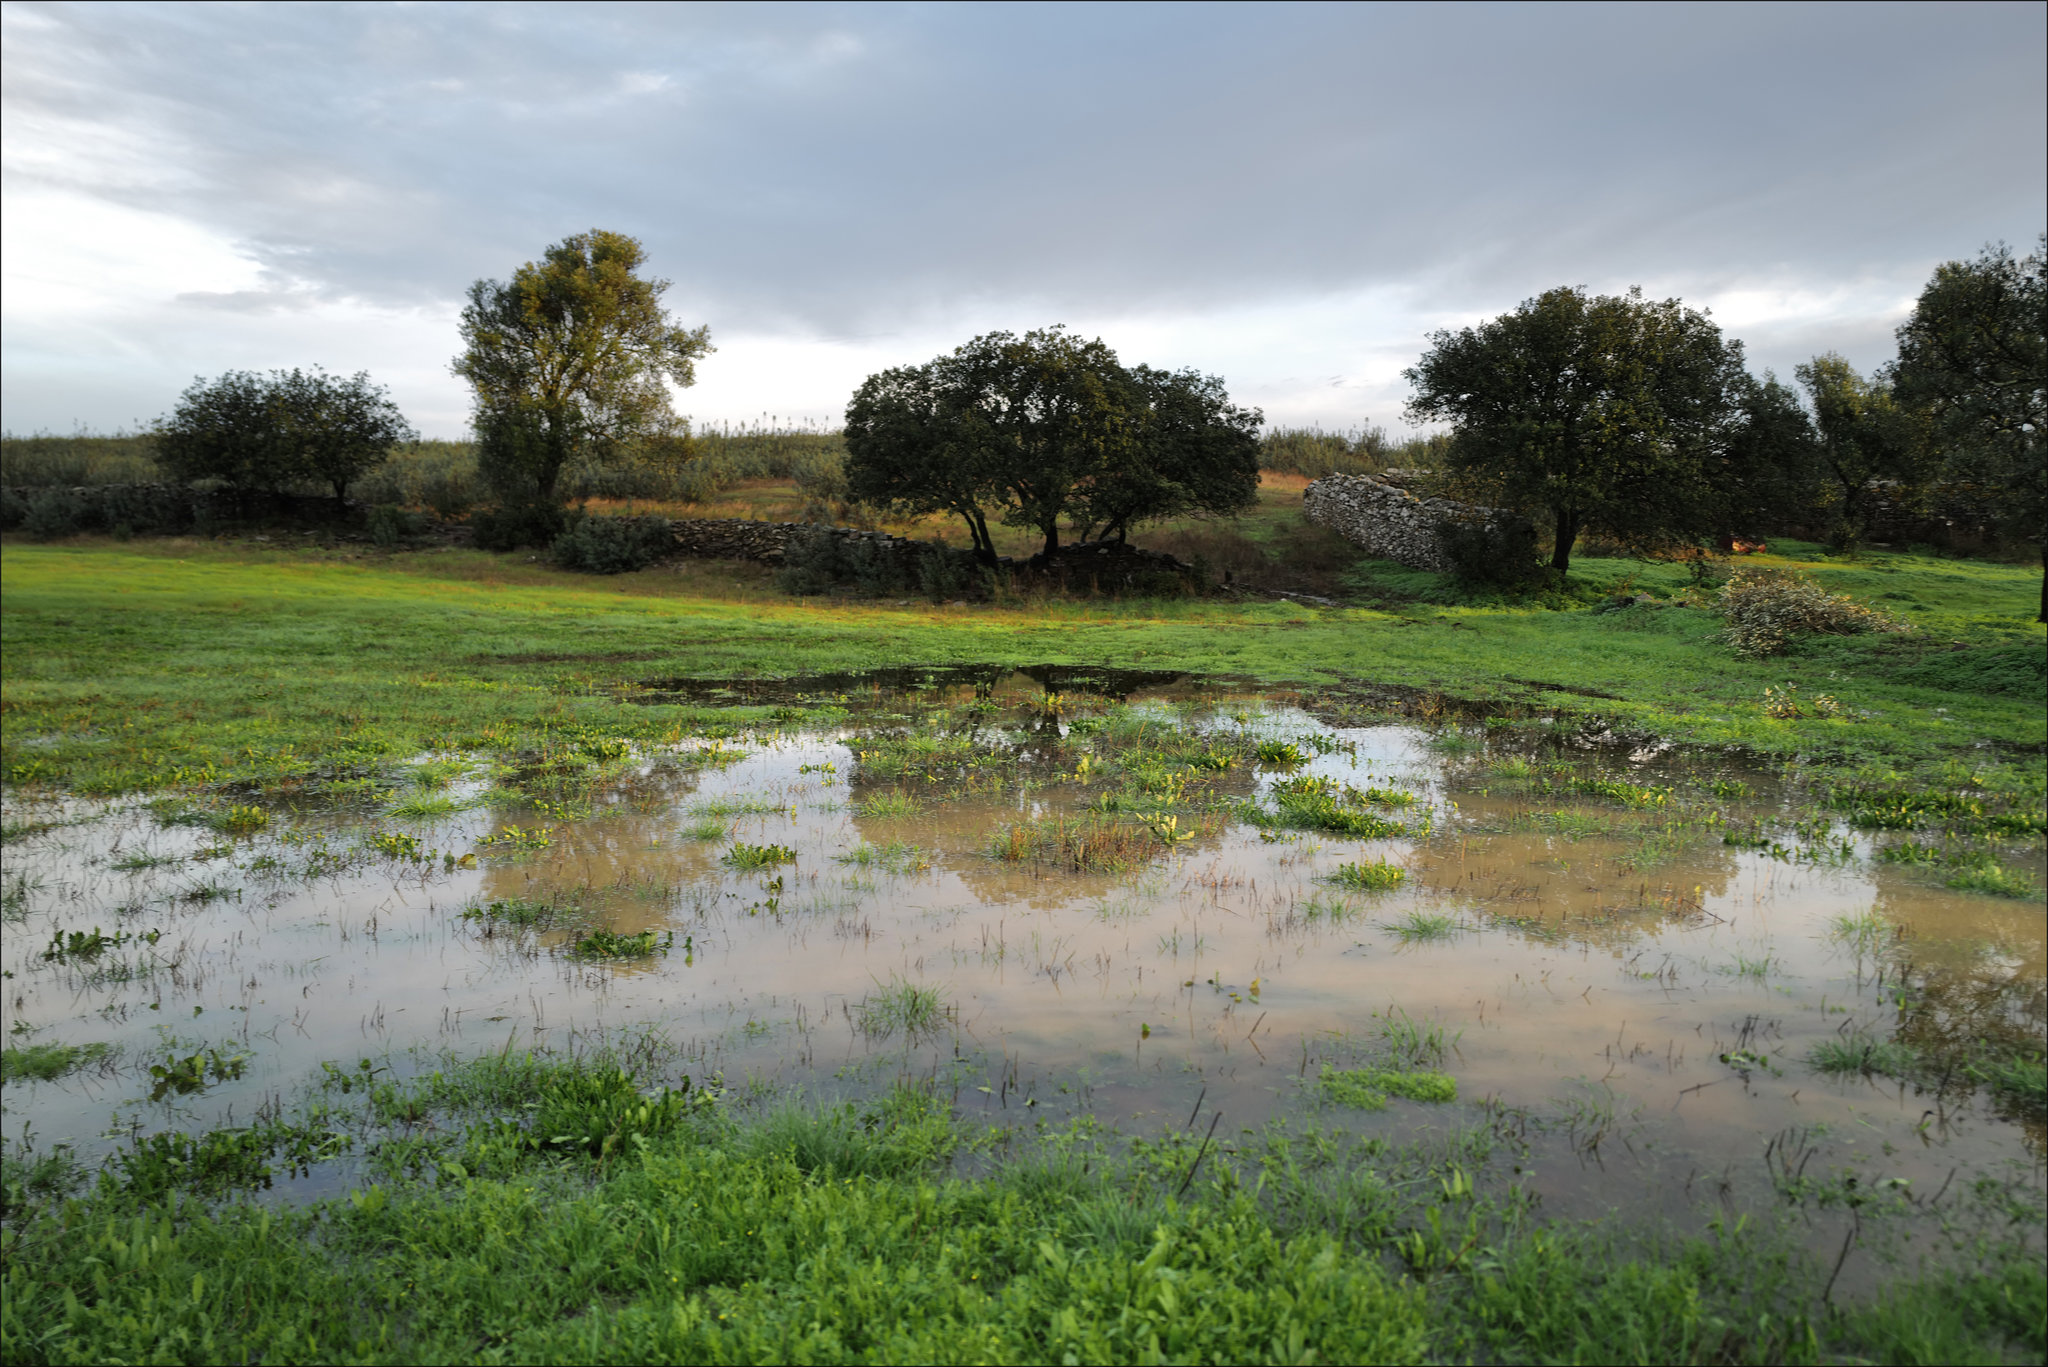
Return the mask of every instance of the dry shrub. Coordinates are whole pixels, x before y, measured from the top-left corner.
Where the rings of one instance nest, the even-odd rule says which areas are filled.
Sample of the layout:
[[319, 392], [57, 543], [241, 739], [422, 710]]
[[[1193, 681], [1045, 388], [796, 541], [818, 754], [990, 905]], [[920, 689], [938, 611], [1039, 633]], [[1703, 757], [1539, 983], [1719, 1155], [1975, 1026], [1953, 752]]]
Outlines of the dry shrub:
[[1725, 635], [1739, 655], [1754, 659], [1782, 653], [1795, 637], [1814, 634], [1848, 635], [1872, 632], [1909, 632], [1912, 626], [1844, 595], [1830, 593], [1809, 577], [1790, 570], [1745, 567], [1735, 571], [1720, 593], [1719, 607], [1729, 624]]

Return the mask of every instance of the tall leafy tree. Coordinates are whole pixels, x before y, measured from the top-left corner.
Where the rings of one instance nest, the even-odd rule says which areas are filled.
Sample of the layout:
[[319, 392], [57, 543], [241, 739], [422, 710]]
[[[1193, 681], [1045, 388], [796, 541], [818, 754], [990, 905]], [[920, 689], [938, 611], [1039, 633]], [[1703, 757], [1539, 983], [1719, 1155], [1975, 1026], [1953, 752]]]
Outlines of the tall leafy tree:
[[638, 239], [594, 228], [549, 247], [540, 262], [522, 265], [509, 281], [477, 280], [460, 318], [465, 349], [450, 368], [472, 386], [481, 470], [503, 496], [552, 501], [562, 469], [574, 459], [611, 459], [630, 446], [673, 434], [679, 424], [670, 404], [668, 382], [686, 387], [694, 383], [696, 361], [712, 350], [707, 329], [676, 326], [659, 302], [672, 282], [640, 276], [646, 253]]
[[1882, 375], [1864, 378], [1841, 356], [1830, 351], [1794, 368], [1796, 377], [1809, 396], [1817, 429], [1819, 461], [1829, 478], [1829, 504], [1835, 509], [1836, 537], [1851, 544], [1866, 532], [1871, 504], [1878, 481], [1889, 481], [1893, 500], [1912, 505], [1923, 495], [1925, 474], [1914, 416], [1896, 403], [1888, 380]]
[[158, 422], [153, 433], [158, 464], [180, 479], [219, 479], [239, 489], [278, 490], [303, 482], [327, 485], [338, 499], [345, 498], [348, 485], [387, 458], [391, 448], [415, 434], [385, 390], [361, 372], [344, 379], [315, 369], [310, 371], [230, 372], [213, 381], [198, 381], [182, 395], [177, 410]]
[[2040, 545], [2044, 568], [2040, 621], [2048, 621], [2048, 257], [2048, 234], [2044, 234], [2034, 252], [2018, 259], [2004, 243], [1985, 248], [1974, 262], [1948, 262], [1938, 267], [1907, 322], [1898, 330], [1899, 356], [1892, 373], [1898, 402], [1926, 415], [1933, 450], [1943, 476], [1954, 484], [1979, 488], [1989, 496], [1980, 501], [2000, 511], [2004, 530]]
[[1718, 496], [1717, 518], [1720, 531], [1754, 531], [1822, 501], [1825, 475], [1817, 432], [1797, 390], [1767, 372], [1761, 381], [1747, 377], [1737, 390], [1738, 416], [1708, 481]]
[[1580, 533], [1590, 530], [1635, 543], [1695, 535], [1712, 527], [1718, 500], [1710, 481], [1715, 453], [1725, 448], [1738, 421], [1744, 379], [1741, 348], [1704, 315], [1673, 300], [1646, 301], [1638, 288], [1619, 296], [1589, 296], [1581, 289], [1559, 287], [1477, 327], [1431, 334], [1431, 348], [1406, 376], [1415, 388], [1408, 415], [1419, 421], [1449, 421], [1455, 432], [1447, 463], [1464, 484], [1503, 504], [1548, 510], [1553, 526], [1552, 568], [1563, 573]]
[[1123, 366], [1108, 346], [1053, 328], [1018, 336], [1004, 331], [984, 335], [925, 365], [882, 372], [863, 383], [847, 409], [847, 476], [852, 497], [913, 512], [949, 512], [964, 519], [979, 555], [995, 558], [987, 520], [1037, 530], [1046, 556], [1059, 551], [1061, 523], [1123, 535], [1136, 523], [1185, 511], [1236, 512], [1256, 497], [1258, 413], [1231, 406], [1219, 378]]

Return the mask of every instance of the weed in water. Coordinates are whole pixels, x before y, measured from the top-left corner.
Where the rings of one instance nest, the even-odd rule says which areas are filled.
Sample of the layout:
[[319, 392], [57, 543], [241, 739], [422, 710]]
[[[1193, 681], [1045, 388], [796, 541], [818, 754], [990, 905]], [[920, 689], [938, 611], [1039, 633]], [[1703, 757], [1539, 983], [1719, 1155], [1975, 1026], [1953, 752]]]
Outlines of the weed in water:
[[157, 855], [144, 852], [139, 852], [112, 862], [109, 867], [115, 871], [131, 873], [172, 866], [182, 862], [182, 857], [173, 855]]
[[2035, 900], [2041, 897], [2041, 886], [2029, 873], [2004, 867], [1988, 860], [1963, 869], [1944, 880], [1945, 886], [1958, 890], [2012, 898]]
[[1260, 762], [1284, 767], [1296, 767], [1306, 762], [1307, 758], [1295, 743], [1268, 739], [1259, 743], [1255, 756]]
[[1406, 878], [1405, 870], [1382, 859], [1371, 863], [1362, 862], [1341, 864], [1321, 881], [1353, 891], [1383, 891], [1400, 885]]
[[1407, 944], [1448, 939], [1467, 928], [1463, 922], [1451, 915], [1412, 911], [1399, 921], [1383, 923], [1383, 927]]
[[890, 841], [878, 846], [864, 841], [850, 850], [835, 856], [837, 862], [862, 868], [875, 867], [890, 873], [904, 873], [925, 871], [931, 867], [930, 857], [918, 847], [899, 841]]
[[912, 1038], [937, 1032], [956, 1015], [956, 1010], [937, 987], [922, 986], [902, 979], [892, 979], [890, 983], [865, 997], [856, 1010], [856, 1022], [863, 1033], [879, 1038], [887, 1038], [899, 1031]]
[[[511, 851], [533, 851], [547, 848], [552, 845], [553, 826], [526, 828], [513, 824], [508, 824], [500, 830], [477, 841], [479, 848], [496, 852]], [[418, 840], [412, 837], [403, 837], [413, 842], [413, 848], [418, 849]]]
[[153, 1082], [150, 1099], [159, 1102], [169, 1095], [187, 1095], [213, 1084], [240, 1078], [246, 1069], [248, 1056], [243, 1054], [224, 1055], [218, 1048], [209, 1048], [181, 1058], [168, 1054], [162, 1063], [150, 1065], [149, 1072]]
[[856, 804], [855, 810], [863, 817], [888, 819], [915, 816], [923, 810], [923, 805], [913, 796], [900, 790], [891, 790], [869, 796]]
[[387, 812], [389, 816], [405, 819], [429, 819], [449, 815], [461, 811], [461, 805], [449, 798], [437, 796], [417, 796], [398, 803], [390, 807]]
[[22, 1079], [53, 1080], [76, 1070], [99, 1063], [111, 1056], [113, 1046], [104, 1041], [76, 1046], [55, 1043], [7, 1047], [0, 1054], [0, 1082]]
[[1392, 1008], [1380, 1021], [1378, 1032], [1383, 1047], [1403, 1071], [1415, 1071], [1441, 1066], [1448, 1051], [1455, 1046], [1462, 1032], [1447, 1035], [1439, 1023], [1419, 1023], [1398, 1008]]
[[722, 857], [722, 862], [736, 869], [749, 870], [766, 869], [796, 862], [796, 852], [792, 848], [775, 844], [757, 845], [742, 842], [734, 844]]
[[481, 923], [487, 926], [505, 925], [521, 929], [543, 929], [553, 924], [563, 909], [555, 903], [513, 898], [496, 900], [464, 909], [460, 914], [461, 919]]
[[1454, 1078], [1442, 1072], [1363, 1069], [1340, 1070], [1325, 1066], [1321, 1073], [1318, 1085], [1325, 1098], [1337, 1104], [1373, 1110], [1383, 1109], [1390, 1095], [1422, 1102], [1448, 1102], [1456, 1099], [1457, 1086]]
[[1860, 954], [1872, 953], [1893, 939], [1896, 932], [1891, 922], [1873, 908], [1860, 913], [1838, 915], [1832, 919], [1828, 933], [1829, 939], [1847, 946]]
[[[673, 930], [660, 937], [652, 928], [630, 935], [621, 935], [602, 929], [577, 939], [571, 953], [580, 958], [641, 958], [668, 953], [676, 941]], [[686, 936], [683, 946], [686, 956], [693, 952], [693, 942]]]
[[1808, 1053], [1807, 1062], [1818, 1071], [1829, 1074], [1878, 1074], [1901, 1077], [1911, 1072], [1917, 1060], [1914, 1052], [1907, 1046], [1862, 1035], [1830, 1038], [1820, 1042]]
[[724, 839], [728, 833], [728, 827], [725, 821], [715, 818], [703, 818], [682, 829], [681, 833], [683, 837], [691, 840], [710, 842]]
[[1777, 962], [1775, 957], [1768, 954], [1754, 956], [1738, 951], [1730, 962], [1719, 966], [1719, 971], [1735, 976], [1746, 977], [1761, 980], [1767, 977], [1773, 972]]

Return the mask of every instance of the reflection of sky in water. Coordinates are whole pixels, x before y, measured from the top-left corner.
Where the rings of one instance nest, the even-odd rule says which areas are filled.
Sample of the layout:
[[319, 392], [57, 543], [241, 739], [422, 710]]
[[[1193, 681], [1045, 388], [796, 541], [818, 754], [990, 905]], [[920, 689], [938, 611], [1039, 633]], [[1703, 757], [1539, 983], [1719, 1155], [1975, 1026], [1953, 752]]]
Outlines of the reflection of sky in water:
[[[749, 753], [729, 768], [646, 773], [584, 821], [554, 821], [525, 810], [373, 823], [459, 855], [505, 823], [554, 825], [552, 846], [532, 856], [484, 856], [475, 870], [384, 861], [312, 881], [244, 866], [265, 855], [299, 868], [323, 837], [339, 849], [366, 830], [356, 818], [304, 817], [247, 841], [157, 825], [134, 807], [8, 847], [8, 880], [29, 879], [29, 920], [8, 926], [6, 1023], [35, 1027], [34, 1041], [116, 1041], [129, 1052], [123, 1071], [6, 1088], [5, 1133], [91, 1142], [120, 1114], [146, 1126], [222, 1123], [318, 1074], [318, 1064], [425, 1047], [471, 1050], [601, 1028], [648, 1026], [689, 1045], [694, 1069], [820, 1085], [851, 1062], [878, 1078], [931, 1071], [955, 1046], [871, 1042], [852, 1026], [861, 998], [898, 979], [940, 985], [958, 1010], [960, 1052], [1035, 1079], [1086, 1078], [1092, 1104], [1108, 1118], [1183, 1113], [1199, 1088], [1243, 1125], [1298, 1108], [1303, 1078], [1369, 1044], [1390, 1010], [1452, 1031], [1461, 1096], [1539, 1109], [1569, 1096], [1613, 1097], [1665, 1172], [1750, 1158], [1762, 1135], [1819, 1123], [1899, 1149], [1887, 1162], [1916, 1181], [2023, 1151], [2019, 1132], [1974, 1106], [1951, 1112], [1931, 1138], [1916, 1128], [1930, 1102], [1892, 1083], [1824, 1080], [1799, 1062], [1815, 1042], [1848, 1027], [1891, 1028], [1872, 968], [1825, 935], [1830, 918], [1876, 909], [1910, 931], [1915, 959], [1944, 981], [2029, 983], [2038, 1013], [2044, 935], [2039, 905], [1949, 893], [1924, 875], [1858, 858], [1836, 866], [1793, 864], [1707, 840], [1637, 872], [1615, 865], [1633, 838], [1502, 828], [1532, 810], [1628, 817], [1612, 805], [1447, 790], [1427, 732], [1387, 726], [1338, 732], [1354, 748], [1316, 756], [1302, 769], [1353, 784], [1410, 787], [1438, 824], [1434, 839], [1359, 840], [1229, 826], [1132, 875], [1079, 876], [987, 858], [990, 834], [1020, 816], [1071, 814], [1096, 790], [1056, 780], [948, 801], [917, 780], [900, 790], [934, 795], [915, 816], [867, 817], [854, 810], [848, 748], [836, 738], [782, 736], [732, 742]], [[577, 899], [614, 931], [675, 930], [676, 952], [630, 965], [591, 965], [562, 955], [565, 932], [481, 937], [463, 907], [504, 898]], [[104, 986], [37, 957], [54, 928], [163, 929], [154, 977]], [[141, 1101], [161, 1035], [189, 1048], [225, 1041], [251, 1056], [249, 1074], [175, 1110]], [[1345, 898], [1317, 880], [1343, 862], [1383, 857], [1410, 870], [1397, 891]], [[794, 847], [798, 861], [772, 873], [738, 873], [718, 861], [733, 840]], [[840, 861], [860, 843], [919, 845], [929, 866], [901, 873]], [[1450, 914], [1469, 928], [1442, 942], [1405, 944], [1385, 926], [1413, 912]], [[751, 801], [773, 810], [729, 816], [725, 841], [687, 839], [702, 806]], [[1747, 1043], [1781, 1070], [1741, 1076], [1720, 1062], [1748, 1021]], [[109, 865], [137, 854], [186, 855], [224, 844], [231, 853], [128, 874]], [[1300, 713], [1268, 712], [1248, 724], [1277, 739], [1321, 729]], [[1239, 768], [1220, 780], [1224, 793], [1262, 794], [1279, 775]], [[224, 901], [179, 900], [209, 881], [242, 889]], [[458, 798], [482, 794], [474, 777], [443, 791]], [[962, 1107], [999, 1102], [968, 1089]], [[1236, 727], [1229, 708], [1203, 724]]]

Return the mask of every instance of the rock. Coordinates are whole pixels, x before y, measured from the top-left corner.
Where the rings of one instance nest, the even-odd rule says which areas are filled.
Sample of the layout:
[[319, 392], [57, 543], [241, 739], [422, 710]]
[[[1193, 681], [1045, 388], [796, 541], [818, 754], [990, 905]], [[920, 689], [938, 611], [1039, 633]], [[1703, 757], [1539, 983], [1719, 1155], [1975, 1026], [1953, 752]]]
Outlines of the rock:
[[1402, 485], [1419, 481], [1417, 472], [1395, 471], [1383, 476], [1334, 474], [1312, 482], [1303, 494], [1303, 514], [1311, 522], [1327, 526], [1370, 554], [1414, 568], [1443, 571], [1454, 568], [1437, 532], [1440, 521], [1492, 524], [1520, 517], [1513, 513], [1447, 499], [1418, 497]]

